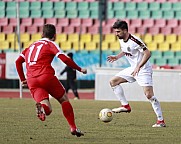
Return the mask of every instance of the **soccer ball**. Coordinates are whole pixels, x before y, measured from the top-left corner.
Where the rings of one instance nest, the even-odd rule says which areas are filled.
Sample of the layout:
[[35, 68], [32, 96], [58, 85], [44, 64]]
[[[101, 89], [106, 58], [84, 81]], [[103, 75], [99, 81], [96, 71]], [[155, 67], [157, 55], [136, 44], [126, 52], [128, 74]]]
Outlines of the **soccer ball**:
[[99, 114], [99, 119], [104, 122], [108, 122], [112, 121], [113, 117], [113, 113], [111, 109], [105, 108], [101, 110]]

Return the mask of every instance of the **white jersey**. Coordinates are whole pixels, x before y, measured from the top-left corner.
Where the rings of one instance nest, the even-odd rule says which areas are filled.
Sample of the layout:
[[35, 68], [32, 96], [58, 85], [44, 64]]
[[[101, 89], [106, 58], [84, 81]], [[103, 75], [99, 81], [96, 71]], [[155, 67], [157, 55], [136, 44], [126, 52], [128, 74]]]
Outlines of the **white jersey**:
[[[135, 36], [136, 35], [129, 34], [129, 37], [127, 41], [122, 40], [124, 39], [119, 39], [120, 45], [121, 45], [121, 49], [125, 54], [125, 56], [130, 64], [132, 68], [134, 68], [141, 62], [143, 55], [143, 48], [147, 48], [145, 44], [143, 43], [141, 39]], [[150, 67], [151, 67], [151, 65], [149, 61], [147, 61], [143, 67], [140, 69], [144, 69]]]
[[143, 49], [148, 47], [142, 42], [142, 40], [135, 36], [130, 34], [128, 39], [127, 41], [123, 41], [123, 39], [120, 39], [121, 50], [125, 53], [125, 56], [129, 62], [131, 66], [119, 72], [116, 76], [121, 77], [125, 79], [129, 82], [131, 83], [137, 81], [140, 86], [152, 86], [153, 82], [152, 81], [152, 69], [151, 65], [149, 61], [148, 60], [140, 70], [138, 74], [139, 75], [133, 76], [132, 77], [132, 73], [137, 65], [140, 63], [143, 57]]

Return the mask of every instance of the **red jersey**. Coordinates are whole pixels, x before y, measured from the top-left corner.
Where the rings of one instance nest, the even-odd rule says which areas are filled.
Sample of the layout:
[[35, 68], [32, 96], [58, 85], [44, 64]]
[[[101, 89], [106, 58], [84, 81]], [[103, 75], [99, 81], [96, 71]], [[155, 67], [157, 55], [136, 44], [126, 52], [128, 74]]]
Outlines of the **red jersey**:
[[81, 68], [72, 60], [68, 57], [62, 52], [57, 44], [50, 40], [46, 38], [44, 38], [34, 43], [27, 48], [23, 51], [22, 52], [19, 57], [16, 61], [16, 68], [21, 81], [23, 81], [26, 79], [24, 75], [23, 70], [22, 63], [25, 62], [26, 62], [27, 74], [27, 78], [36, 77], [43, 74], [55, 74], [55, 72], [51, 64], [52, 61], [55, 56], [62, 60], [65, 64], [79, 71], [81, 71]]
[[56, 56], [62, 53], [62, 52], [57, 44], [51, 41], [46, 38], [44, 38], [40, 40], [36, 42], [35, 42], [32, 44], [27, 48], [23, 51], [22, 52], [20, 55], [25, 59], [27, 71], [27, 77], [35, 77], [40, 75], [49, 73], [54, 74], [56, 73], [51, 65], [52, 59], [53, 61], [54, 56]]

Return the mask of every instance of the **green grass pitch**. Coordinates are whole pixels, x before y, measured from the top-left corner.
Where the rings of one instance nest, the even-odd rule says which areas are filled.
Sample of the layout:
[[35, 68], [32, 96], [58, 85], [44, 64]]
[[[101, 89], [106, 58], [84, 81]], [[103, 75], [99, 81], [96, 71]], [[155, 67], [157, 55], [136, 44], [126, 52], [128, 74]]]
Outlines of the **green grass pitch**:
[[53, 111], [51, 115], [47, 117], [46, 121], [42, 122], [37, 119], [35, 111], [35, 102], [31, 99], [6, 99], [0, 98], [0, 144], [123, 144], [177, 144], [181, 143], [181, 103], [162, 102], [161, 104], [164, 116], [167, 126], [166, 128], [154, 128], [150, 127], [156, 122], [156, 117], [153, 111], [149, 102], [130, 102], [132, 109], [132, 113], [126, 113], [114, 114], [113, 120], [109, 123], [105, 123], [101, 122], [98, 118], [99, 111], [104, 108], [113, 108], [119, 106], [119, 102], [115, 101], [106, 101], [84, 100], [71, 101], [74, 108], [76, 122], [78, 127], [85, 132], [85, 136], [79, 138], [75, 137], [70, 134], [68, 125], [65, 119], [62, 114], [61, 106], [53, 98], [51, 101]]

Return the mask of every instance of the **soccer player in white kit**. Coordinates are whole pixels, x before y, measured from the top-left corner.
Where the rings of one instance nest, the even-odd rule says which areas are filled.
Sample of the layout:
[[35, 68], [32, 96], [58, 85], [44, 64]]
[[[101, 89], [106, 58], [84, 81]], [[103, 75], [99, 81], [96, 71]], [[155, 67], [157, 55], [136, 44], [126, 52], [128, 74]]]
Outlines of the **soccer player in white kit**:
[[124, 56], [126, 57], [131, 66], [121, 71], [117, 74], [110, 80], [110, 84], [112, 88], [114, 93], [117, 97], [121, 103], [121, 106], [117, 108], [112, 109], [113, 113], [127, 112], [131, 112], [131, 108], [124, 94], [123, 88], [122, 88], [121, 84], [127, 82], [131, 83], [137, 81], [137, 82], [143, 89], [145, 95], [148, 99], [150, 102], [157, 117], [157, 122], [151, 127], [166, 127], [166, 125], [164, 121], [160, 104], [156, 97], [155, 98], [153, 90], [152, 73], [152, 67], [149, 61], [151, 54], [144, 43], [143, 43], [141, 39], [129, 33], [128, 32], [128, 26], [126, 22], [124, 21], [118, 20], [114, 23], [113, 28], [114, 30], [116, 35], [119, 39], [119, 40], [121, 47], [121, 52], [116, 55], [112, 55], [108, 56], [107, 60], [112, 63], [113, 62]]

